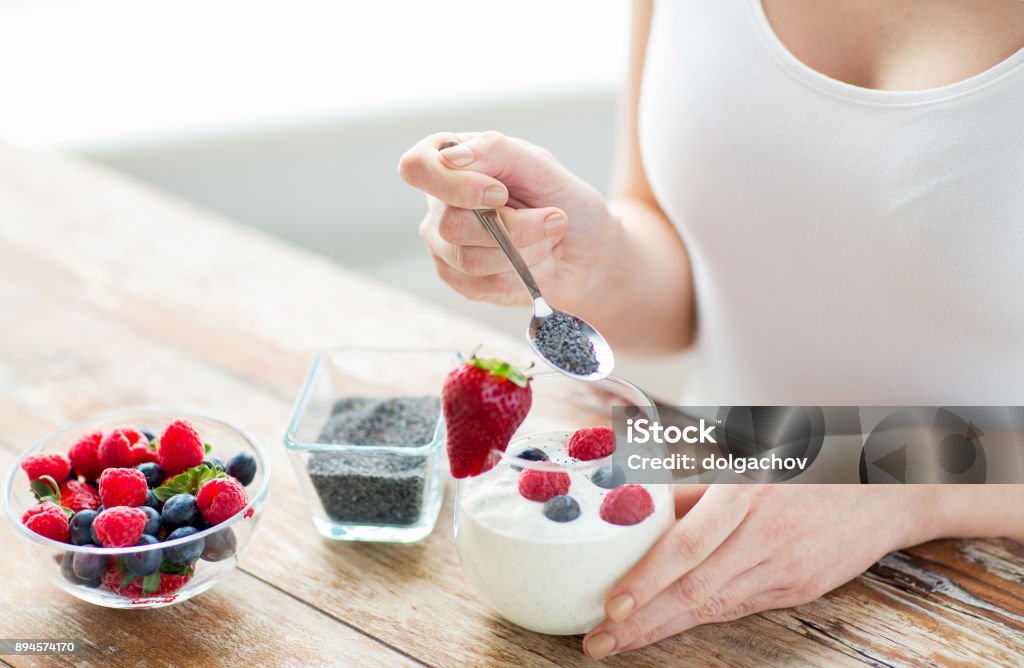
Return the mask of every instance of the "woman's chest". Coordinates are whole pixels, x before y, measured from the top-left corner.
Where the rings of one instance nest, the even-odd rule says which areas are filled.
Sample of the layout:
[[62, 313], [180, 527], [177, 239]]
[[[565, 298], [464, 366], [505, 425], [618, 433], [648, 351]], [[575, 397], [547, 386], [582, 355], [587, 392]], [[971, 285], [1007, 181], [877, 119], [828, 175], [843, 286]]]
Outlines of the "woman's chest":
[[975, 0], [968, 2], [945, 0], [831, 0], [827, 2], [800, 0], [761, 0], [764, 12], [774, 32], [793, 55], [813, 69], [834, 79], [866, 88], [886, 90], [918, 90], [943, 86], [967, 79], [1003, 61], [1024, 46], [1024, 3], [1019, 0]]

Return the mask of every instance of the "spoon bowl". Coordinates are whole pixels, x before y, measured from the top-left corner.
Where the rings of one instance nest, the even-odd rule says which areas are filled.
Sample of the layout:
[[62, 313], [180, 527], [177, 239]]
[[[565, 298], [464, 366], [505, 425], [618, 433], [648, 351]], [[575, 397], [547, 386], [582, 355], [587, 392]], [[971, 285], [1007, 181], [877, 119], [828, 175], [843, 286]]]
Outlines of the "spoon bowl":
[[[591, 325], [583, 319], [550, 307], [541, 299], [534, 301], [534, 312], [526, 332], [527, 340], [538, 355], [561, 373], [579, 380], [590, 381], [599, 381], [609, 376], [614, 366], [614, 357], [610, 346], [599, 332]], [[571, 355], [567, 363], [556, 363], [550, 350], [546, 350], [541, 340], [539, 332], [546, 321], [560, 316], [564, 319], [571, 319], [578, 328], [580, 335], [588, 341], [592, 349], [593, 370], [587, 371], [581, 368], [576, 368], [576, 364], [583, 366], [587, 361], [573, 359], [576, 355]], [[587, 351], [582, 350], [583, 356]]]
[[576, 379], [587, 381], [598, 381], [610, 376], [614, 367], [614, 358], [611, 348], [603, 336], [591, 325], [582, 319], [549, 306], [545, 300], [530, 270], [512, 241], [496, 209], [474, 210], [477, 217], [507, 256], [533, 300], [533, 315], [526, 332], [526, 338], [537, 354], [556, 370]]

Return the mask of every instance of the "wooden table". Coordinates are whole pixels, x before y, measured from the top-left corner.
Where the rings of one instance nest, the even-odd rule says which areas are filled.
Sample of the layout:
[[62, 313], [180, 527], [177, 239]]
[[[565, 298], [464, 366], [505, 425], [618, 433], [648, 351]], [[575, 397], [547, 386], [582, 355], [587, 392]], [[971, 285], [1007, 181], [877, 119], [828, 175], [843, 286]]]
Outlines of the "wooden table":
[[[191, 405], [241, 425], [260, 438], [270, 451], [275, 473], [266, 515], [239, 567], [213, 590], [179, 606], [143, 612], [100, 609], [67, 596], [47, 583], [5, 521], [0, 524], [0, 638], [82, 638], [89, 646], [74, 663], [90, 665], [572, 665], [585, 663], [578, 638], [547, 637], [521, 630], [492, 616], [463, 580], [451, 537], [450, 500], [433, 535], [418, 545], [400, 546], [330, 542], [318, 536], [309, 520], [281, 441], [290, 408], [312, 354], [331, 345], [441, 346], [465, 350], [485, 341], [491, 351], [524, 357], [522, 345], [408, 296], [383, 287], [246, 227], [227, 222], [93, 167], [62, 158], [0, 148], [0, 469], [6, 471], [20, 450], [69, 421], [135, 404]], [[866, 574], [813, 604], [698, 629], [606, 663], [613, 665], [687, 665], [960, 664], [1024, 665], [1024, 546], [1006, 541], [940, 541], [888, 556]], [[53, 658], [5, 656], [0, 665], [50, 665]]]

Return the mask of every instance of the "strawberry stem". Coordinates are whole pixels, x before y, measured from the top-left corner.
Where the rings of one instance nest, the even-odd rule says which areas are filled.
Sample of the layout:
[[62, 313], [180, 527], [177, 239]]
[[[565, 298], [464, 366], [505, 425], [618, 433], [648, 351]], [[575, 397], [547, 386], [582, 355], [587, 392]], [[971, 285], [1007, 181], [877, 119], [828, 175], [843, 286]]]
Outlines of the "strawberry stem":
[[497, 358], [480, 358], [476, 356], [476, 351], [468, 362], [468, 363], [480, 369], [490, 372], [493, 376], [506, 379], [518, 386], [524, 388], [529, 384], [530, 377], [523, 370]]

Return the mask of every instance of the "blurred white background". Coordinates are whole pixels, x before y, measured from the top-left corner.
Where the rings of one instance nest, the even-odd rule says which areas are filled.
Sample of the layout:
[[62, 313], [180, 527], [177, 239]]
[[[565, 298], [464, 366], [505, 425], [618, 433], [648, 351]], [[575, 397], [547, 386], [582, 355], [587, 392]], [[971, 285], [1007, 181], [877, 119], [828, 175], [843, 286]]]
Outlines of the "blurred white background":
[[[519, 0], [513, 3], [460, 0], [348, 2], [311, 0], [0, 0], [0, 141], [84, 155], [211, 209], [333, 258], [338, 263], [521, 336], [527, 313], [465, 301], [438, 280], [415, 231], [423, 211], [423, 198], [396, 178], [397, 159], [406, 148], [431, 131], [496, 129], [548, 147], [577, 175], [606, 189], [613, 146], [616, 94], [625, 70], [629, 15], [628, 0]], [[678, 394], [680, 365], [626, 360], [616, 371], [666, 399]]]

